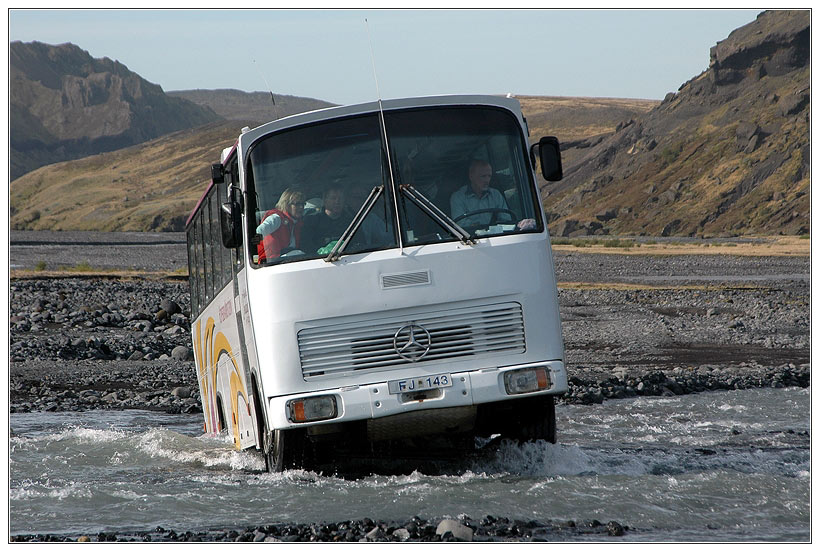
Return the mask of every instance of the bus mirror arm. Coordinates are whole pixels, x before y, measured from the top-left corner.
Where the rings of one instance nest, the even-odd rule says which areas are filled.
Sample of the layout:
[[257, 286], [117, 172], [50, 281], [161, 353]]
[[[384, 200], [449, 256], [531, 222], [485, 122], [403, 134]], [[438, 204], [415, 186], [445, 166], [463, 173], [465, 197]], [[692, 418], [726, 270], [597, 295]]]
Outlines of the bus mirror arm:
[[232, 200], [221, 205], [220, 214], [220, 222], [222, 241], [224, 247], [232, 249], [240, 246], [242, 241], [241, 230], [241, 208], [237, 201]]
[[560, 181], [563, 177], [559, 140], [555, 137], [547, 136], [541, 138], [537, 144], [533, 144], [530, 148], [530, 157], [534, 169], [536, 160], [535, 152], [536, 146], [538, 149], [538, 155], [540, 160], [542, 176], [548, 181]]

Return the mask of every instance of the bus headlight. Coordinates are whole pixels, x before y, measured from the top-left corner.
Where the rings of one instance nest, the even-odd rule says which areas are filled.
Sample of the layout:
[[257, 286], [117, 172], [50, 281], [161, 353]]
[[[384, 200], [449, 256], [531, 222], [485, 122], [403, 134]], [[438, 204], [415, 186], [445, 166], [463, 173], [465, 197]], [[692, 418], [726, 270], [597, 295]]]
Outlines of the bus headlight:
[[291, 422], [299, 423], [317, 421], [335, 418], [337, 415], [337, 406], [335, 397], [332, 395], [325, 395], [321, 396], [307, 397], [289, 400], [286, 404], [286, 413]]
[[548, 389], [551, 385], [549, 371], [543, 367], [533, 367], [509, 371], [504, 374], [504, 383], [506, 392], [511, 395], [527, 393]]

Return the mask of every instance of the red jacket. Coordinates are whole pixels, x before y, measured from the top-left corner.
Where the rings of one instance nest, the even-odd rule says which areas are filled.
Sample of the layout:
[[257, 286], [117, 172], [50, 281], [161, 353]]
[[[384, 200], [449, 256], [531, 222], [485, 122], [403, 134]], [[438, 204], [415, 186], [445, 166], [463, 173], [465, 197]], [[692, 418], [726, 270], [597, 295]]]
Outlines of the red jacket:
[[300, 237], [302, 225], [302, 220], [295, 221], [289, 213], [278, 209], [273, 209], [266, 212], [261, 221], [263, 221], [273, 214], [279, 215], [281, 222], [281, 226], [271, 234], [263, 235], [263, 240], [257, 245], [259, 262], [262, 262], [268, 258], [272, 259], [279, 257], [282, 249], [289, 246], [292, 233], [293, 234], [296, 246], [300, 245]]

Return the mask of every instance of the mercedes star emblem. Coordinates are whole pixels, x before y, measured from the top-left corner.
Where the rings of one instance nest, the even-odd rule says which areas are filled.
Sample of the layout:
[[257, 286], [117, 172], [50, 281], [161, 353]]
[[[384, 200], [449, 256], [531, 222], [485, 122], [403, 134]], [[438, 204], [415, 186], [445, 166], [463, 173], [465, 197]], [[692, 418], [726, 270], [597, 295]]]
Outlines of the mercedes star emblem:
[[423, 358], [429, 352], [431, 345], [431, 337], [429, 331], [417, 324], [412, 323], [401, 327], [395, 334], [393, 342], [395, 350], [400, 357], [411, 362], [415, 362]]

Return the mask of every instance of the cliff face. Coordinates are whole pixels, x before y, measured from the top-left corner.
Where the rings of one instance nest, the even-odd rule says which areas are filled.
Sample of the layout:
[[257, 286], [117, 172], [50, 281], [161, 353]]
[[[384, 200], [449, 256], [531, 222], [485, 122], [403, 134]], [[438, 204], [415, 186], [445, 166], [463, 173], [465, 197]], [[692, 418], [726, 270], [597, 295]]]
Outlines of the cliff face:
[[761, 13], [755, 21], [738, 29], [711, 49], [711, 67], [673, 92], [650, 112], [620, 124], [614, 133], [592, 143], [575, 143], [567, 153], [574, 161], [567, 165], [563, 182], [542, 186], [553, 235], [624, 234], [672, 235], [800, 234], [809, 232], [810, 145], [810, 13], [806, 11], [772, 11]]
[[87, 52], [72, 44], [54, 46], [36, 42], [29, 43], [11, 42], [9, 51], [11, 176], [12, 180], [40, 166], [130, 146], [175, 131], [197, 126], [221, 119], [212, 110], [165, 94], [160, 86], [148, 82], [117, 61], [92, 58]]

